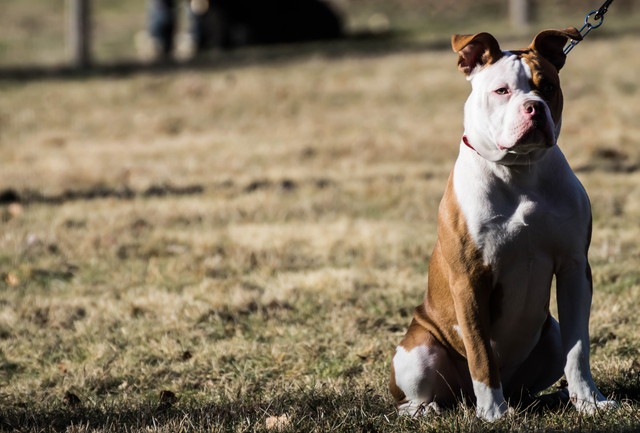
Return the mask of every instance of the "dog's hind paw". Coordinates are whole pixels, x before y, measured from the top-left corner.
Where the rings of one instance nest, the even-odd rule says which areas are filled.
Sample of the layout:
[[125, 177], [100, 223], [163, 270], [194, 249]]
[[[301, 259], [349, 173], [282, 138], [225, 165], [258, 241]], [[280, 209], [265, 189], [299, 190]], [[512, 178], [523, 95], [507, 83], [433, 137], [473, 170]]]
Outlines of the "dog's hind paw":
[[599, 401], [583, 399], [578, 399], [576, 395], [572, 395], [570, 400], [579, 412], [592, 415], [597, 413], [601, 411], [607, 411], [616, 409], [620, 406], [616, 401], [604, 399]]

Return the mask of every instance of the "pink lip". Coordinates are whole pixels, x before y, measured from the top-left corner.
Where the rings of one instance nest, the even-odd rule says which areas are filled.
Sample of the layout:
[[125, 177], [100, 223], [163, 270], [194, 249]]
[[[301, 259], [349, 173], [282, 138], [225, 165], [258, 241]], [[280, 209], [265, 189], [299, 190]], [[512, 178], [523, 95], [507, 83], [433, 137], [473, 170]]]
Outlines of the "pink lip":
[[532, 122], [523, 122], [520, 126], [518, 132], [518, 137], [511, 146], [504, 146], [499, 143], [496, 143], [496, 147], [501, 151], [509, 151], [518, 147], [518, 143], [520, 143], [528, 134], [535, 133], [539, 133], [543, 134], [546, 138], [548, 143], [552, 143], [550, 147], [554, 144], [554, 136], [553, 132], [550, 127], [550, 125], [546, 125], [541, 128]]

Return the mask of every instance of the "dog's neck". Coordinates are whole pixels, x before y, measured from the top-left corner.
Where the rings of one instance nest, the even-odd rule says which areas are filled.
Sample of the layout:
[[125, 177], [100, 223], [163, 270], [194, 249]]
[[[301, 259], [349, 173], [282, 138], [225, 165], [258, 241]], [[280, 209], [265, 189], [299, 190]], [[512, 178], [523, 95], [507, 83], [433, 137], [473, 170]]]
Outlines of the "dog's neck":
[[460, 154], [458, 158], [461, 165], [465, 169], [469, 169], [482, 172], [482, 179], [492, 179], [516, 186], [530, 187], [539, 182], [542, 176], [546, 176], [549, 171], [549, 167], [554, 159], [554, 155], [560, 151], [557, 146], [547, 150], [543, 157], [529, 163], [526, 160], [526, 155], [520, 156], [523, 159], [516, 164], [506, 164], [499, 162], [493, 162], [488, 160], [483, 157], [473, 148], [473, 144], [463, 139], [460, 146]]

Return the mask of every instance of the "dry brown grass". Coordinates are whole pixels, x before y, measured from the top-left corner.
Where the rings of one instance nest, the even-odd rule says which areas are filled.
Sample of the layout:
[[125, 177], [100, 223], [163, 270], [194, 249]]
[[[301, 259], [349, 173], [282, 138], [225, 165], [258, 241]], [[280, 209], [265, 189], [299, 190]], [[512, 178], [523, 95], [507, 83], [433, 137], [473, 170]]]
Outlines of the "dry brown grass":
[[[457, 151], [467, 86], [450, 52], [418, 52], [331, 59], [313, 55], [278, 64], [120, 78], [0, 83], [0, 191], [15, 193], [23, 205], [0, 208], [0, 369], [1, 393], [0, 426], [28, 431], [167, 431], [187, 430], [261, 431], [268, 418], [289, 414], [290, 431], [475, 431], [485, 428], [462, 409], [442, 418], [418, 423], [396, 419], [386, 389], [388, 360], [424, 290], [427, 260], [435, 238], [436, 206]], [[613, 40], [589, 40], [572, 52], [563, 77], [566, 105], [561, 145], [593, 198], [594, 234], [591, 256], [596, 285], [592, 318], [593, 373], [604, 391], [631, 399], [617, 416], [583, 419], [570, 411], [541, 415], [523, 414], [496, 427], [514, 431], [632, 431], [639, 426], [638, 305], [639, 296], [640, 146], [636, 35]], [[175, 391], [180, 400], [157, 407], [161, 390]], [[80, 397], [80, 406], [65, 398], [68, 391]], [[182, 195], [176, 193], [184, 186], [199, 186]], [[102, 190], [104, 197], [88, 199]]]

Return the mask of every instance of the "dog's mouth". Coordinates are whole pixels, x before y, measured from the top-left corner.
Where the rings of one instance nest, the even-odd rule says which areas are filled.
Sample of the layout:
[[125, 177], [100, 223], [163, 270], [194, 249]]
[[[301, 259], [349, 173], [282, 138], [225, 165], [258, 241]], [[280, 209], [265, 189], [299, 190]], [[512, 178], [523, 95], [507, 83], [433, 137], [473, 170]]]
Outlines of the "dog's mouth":
[[545, 122], [531, 122], [531, 124], [520, 130], [515, 141], [510, 146], [504, 146], [499, 143], [497, 145], [498, 149], [508, 154], [519, 155], [526, 155], [534, 151], [553, 147], [556, 143], [555, 135], [550, 126]]
[[555, 133], [550, 132], [550, 128], [543, 127], [532, 127], [526, 130], [514, 143], [507, 147], [498, 143], [496, 145], [500, 154], [495, 161], [508, 165], [529, 165], [541, 159], [546, 153], [546, 151], [556, 145]]

